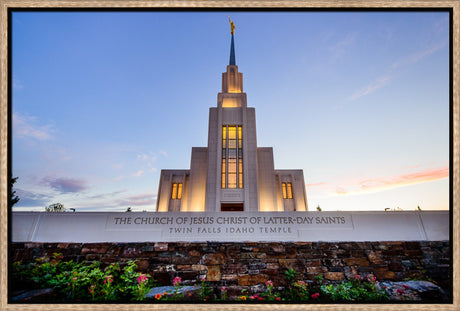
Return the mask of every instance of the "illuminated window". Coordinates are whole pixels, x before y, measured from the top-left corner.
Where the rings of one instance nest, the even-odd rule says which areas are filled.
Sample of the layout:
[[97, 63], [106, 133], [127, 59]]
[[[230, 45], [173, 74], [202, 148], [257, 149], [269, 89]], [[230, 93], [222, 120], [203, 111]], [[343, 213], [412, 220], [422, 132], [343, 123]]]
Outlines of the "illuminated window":
[[222, 188], [243, 188], [243, 154], [242, 147], [243, 145], [242, 126], [236, 125], [226, 125], [222, 127], [222, 167], [221, 184]]
[[182, 183], [173, 183], [172, 186], [171, 199], [176, 199], [181, 200], [182, 198], [182, 190], [183, 186]]
[[282, 185], [282, 191], [283, 199], [291, 199], [293, 198], [292, 189], [292, 183], [288, 182], [289, 183], [283, 182]]

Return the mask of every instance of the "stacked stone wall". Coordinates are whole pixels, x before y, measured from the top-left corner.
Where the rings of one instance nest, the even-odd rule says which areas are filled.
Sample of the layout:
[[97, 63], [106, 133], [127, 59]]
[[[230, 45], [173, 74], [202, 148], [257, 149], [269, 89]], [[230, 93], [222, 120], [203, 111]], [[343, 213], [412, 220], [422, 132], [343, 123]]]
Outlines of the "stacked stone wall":
[[185, 286], [199, 283], [199, 279], [204, 276], [216, 286], [225, 286], [237, 289], [259, 285], [270, 279], [278, 286], [285, 285], [284, 272], [291, 268], [297, 271], [304, 280], [312, 280], [317, 274], [322, 274], [326, 280], [333, 281], [347, 280], [357, 274], [363, 275], [374, 274], [380, 281], [385, 280], [398, 281], [410, 279], [432, 280], [445, 289], [450, 287], [450, 246], [448, 241], [424, 242], [409, 242], [397, 241], [393, 242], [327, 242], [227, 243], [218, 242], [192, 243], [175, 242], [171, 243], [12, 243], [11, 255], [13, 261], [32, 262], [37, 258], [47, 256], [51, 257], [56, 251], [64, 256], [64, 261], [73, 260], [77, 262], [99, 260], [105, 265], [116, 262], [124, 262], [135, 259], [139, 270], [150, 274], [163, 285], [171, 285], [173, 277], [181, 276]]

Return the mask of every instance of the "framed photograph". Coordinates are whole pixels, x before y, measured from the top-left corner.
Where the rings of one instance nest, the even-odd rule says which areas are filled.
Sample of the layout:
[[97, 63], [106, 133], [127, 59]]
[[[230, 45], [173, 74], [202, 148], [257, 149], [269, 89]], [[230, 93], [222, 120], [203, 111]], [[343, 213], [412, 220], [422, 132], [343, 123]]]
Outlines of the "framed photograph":
[[453, 311], [459, 303], [453, 294], [458, 284], [453, 254], [458, 245], [458, 117], [458, 16], [455, 2], [385, 2], [373, 3], [288, 1], [282, 4], [238, 2], [51, 2], [5, 1], [2, 7], [1, 109], [2, 208], [2, 307], [12, 311], [31, 306], [50, 310], [63, 304], [77, 310], [89, 303], [100, 309], [142, 307], [147, 309], [190, 308], [202, 303], [218, 309], [298, 308], [298, 304], [315, 307], [358, 309], [371, 302], [377, 308], [432, 308], [434, 303]]

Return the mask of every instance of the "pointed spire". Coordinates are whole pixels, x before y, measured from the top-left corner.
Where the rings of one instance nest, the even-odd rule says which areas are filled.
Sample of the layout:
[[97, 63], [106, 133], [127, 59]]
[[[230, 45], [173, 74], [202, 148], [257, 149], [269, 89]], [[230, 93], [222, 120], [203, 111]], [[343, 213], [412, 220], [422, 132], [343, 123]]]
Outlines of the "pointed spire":
[[229, 22], [231, 26], [231, 36], [232, 34], [231, 43], [230, 58], [229, 65], [236, 65], [235, 57], [234, 40], [234, 34], [235, 26], [230, 17], [228, 15], [229, 19]]
[[229, 65], [236, 65], [235, 57], [234, 42], [234, 36], [232, 33], [231, 43], [230, 58]]

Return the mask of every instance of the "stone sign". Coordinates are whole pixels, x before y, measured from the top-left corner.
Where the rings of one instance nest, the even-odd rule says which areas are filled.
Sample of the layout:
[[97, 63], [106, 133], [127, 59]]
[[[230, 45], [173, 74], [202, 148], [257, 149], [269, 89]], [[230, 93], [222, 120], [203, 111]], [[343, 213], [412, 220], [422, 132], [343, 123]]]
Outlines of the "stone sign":
[[252, 241], [374, 241], [417, 240], [449, 240], [449, 212], [286, 212], [282, 213], [272, 212], [249, 213], [244, 212], [197, 213], [119, 212], [82, 212], [78, 213], [13, 212], [13, 242], [33, 241], [38, 242], [163, 242], [186, 241], [190, 242], [209, 241], [231, 242]]
[[164, 213], [157, 213], [153, 216], [134, 213], [135, 214], [126, 214], [107, 216], [106, 230], [143, 231], [161, 231], [162, 238], [169, 240], [173, 238], [178, 240], [182, 238], [202, 240], [216, 239], [221, 240], [238, 238], [239, 240], [253, 236], [257, 236], [271, 240], [297, 240], [299, 236], [299, 230], [336, 229], [353, 229], [351, 215], [339, 215], [315, 216], [304, 213], [286, 215], [277, 213], [227, 213], [217, 213], [213, 214], [205, 213], [182, 213], [178, 215], [161, 215]]

